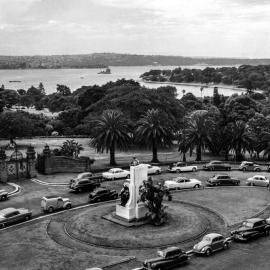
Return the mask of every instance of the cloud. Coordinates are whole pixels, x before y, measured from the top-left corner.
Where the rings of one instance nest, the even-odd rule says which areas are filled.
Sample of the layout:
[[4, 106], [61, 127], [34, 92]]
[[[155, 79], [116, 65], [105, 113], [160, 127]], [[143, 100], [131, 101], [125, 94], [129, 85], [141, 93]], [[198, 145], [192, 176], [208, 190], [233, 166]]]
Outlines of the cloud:
[[270, 1], [236, 0], [137, 0], [130, 1], [124, 0], [0, 0], [0, 33], [6, 42], [0, 45], [0, 53], [9, 54], [21, 53], [30, 54], [71, 53], [102, 51], [111, 51], [137, 53], [157, 53], [185, 55], [244, 56], [270, 56], [269, 36], [270, 10]]

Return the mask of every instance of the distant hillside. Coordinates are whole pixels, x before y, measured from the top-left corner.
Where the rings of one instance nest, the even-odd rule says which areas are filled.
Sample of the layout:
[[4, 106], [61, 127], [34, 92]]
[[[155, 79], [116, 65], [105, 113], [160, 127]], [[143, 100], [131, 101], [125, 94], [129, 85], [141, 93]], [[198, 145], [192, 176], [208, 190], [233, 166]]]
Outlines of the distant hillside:
[[73, 55], [61, 55], [39, 56], [0, 56], [0, 69], [25, 69], [56, 68], [103, 68], [109, 66], [134, 66], [157, 65], [170, 65], [174, 66], [189, 65], [218, 65], [222, 66], [235, 65], [265, 65], [270, 64], [270, 59], [254, 59], [220, 58], [206, 58], [174, 56], [150, 55], [137, 55], [127, 54], [105, 53], [93, 53], [95, 54]]

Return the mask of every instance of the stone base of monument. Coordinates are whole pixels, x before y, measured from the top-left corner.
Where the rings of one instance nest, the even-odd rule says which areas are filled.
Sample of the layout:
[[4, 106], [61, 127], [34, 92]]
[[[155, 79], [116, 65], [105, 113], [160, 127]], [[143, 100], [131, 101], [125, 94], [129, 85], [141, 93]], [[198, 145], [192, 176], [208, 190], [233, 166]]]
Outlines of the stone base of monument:
[[136, 227], [144, 225], [150, 223], [151, 219], [149, 216], [145, 216], [139, 219], [133, 218], [135, 219], [129, 220], [117, 215], [116, 212], [111, 212], [113, 213], [108, 214], [102, 217], [105, 219], [114, 223], [121, 225], [125, 227]]

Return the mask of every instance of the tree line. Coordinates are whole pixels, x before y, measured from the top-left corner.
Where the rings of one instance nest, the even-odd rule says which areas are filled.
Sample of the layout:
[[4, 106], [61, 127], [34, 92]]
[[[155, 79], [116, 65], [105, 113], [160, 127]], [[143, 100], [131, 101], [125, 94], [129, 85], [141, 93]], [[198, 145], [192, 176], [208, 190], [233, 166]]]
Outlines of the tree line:
[[[110, 82], [100, 86], [84, 86], [72, 92], [67, 86], [58, 85], [55, 93], [47, 95], [42, 84], [37, 87], [31, 87], [27, 91], [17, 90], [18, 99], [14, 104], [21, 104], [26, 95], [36, 107], [42, 106], [47, 107], [54, 111], [62, 110], [57, 117], [52, 119], [43, 115], [35, 115], [20, 111], [15, 112], [4, 109], [0, 115], [0, 137], [4, 138], [45, 135], [49, 135], [55, 130], [61, 135], [84, 135], [89, 137], [91, 146], [102, 152], [106, 151], [110, 153], [110, 161], [113, 166], [116, 162], [114, 153], [119, 150], [126, 150], [132, 147], [142, 147], [151, 149], [153, 154], [152, 162], [158, 162], [158, 151], [162, 148], [169, 148], [176, 142], [184, 160], [187, 154], [194, 155], [199, 162], [202, 158], [202, 152], [207, 151], [217, 156], [223, 156], [227, 160], [233, 153], [235, 160], [241, 160], [246, 152], [257, 157], [270, 157], [270, 114], [269, 97], [267, 93], [259, 93], [247, 92], [241, 95], [235, 94], [229, 97], [218, 94], [218, 88], [214, 88], [213, 97], [196, 98], [193, 94], [183, 92], [183, 96], [179, 99], [176, 88], [170, 86], [160, 87], [156, 89], [145, 88], [135, 81], [122, 79], [115, 82]], [[11, 106], [13, 98], [6, 93], [12, 90], [1, 89], [0, 94], [0, 102], [5, 104], [3, 108]], [[12, 92], [11, 96], [16, 95]]]

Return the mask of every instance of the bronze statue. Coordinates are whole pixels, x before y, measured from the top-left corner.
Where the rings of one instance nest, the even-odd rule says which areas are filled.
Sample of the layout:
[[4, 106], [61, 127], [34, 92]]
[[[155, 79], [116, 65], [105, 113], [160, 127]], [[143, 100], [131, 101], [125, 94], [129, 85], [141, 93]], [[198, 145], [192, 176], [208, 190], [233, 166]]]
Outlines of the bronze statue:
[[151, 177], [149, 177], [148, 180], [144, 181], [142, 186], [140, 186], [139, 190], [140, 196], [141, 194], [140, 199], [146, 206], [149, 210], [151, 214], [151, 219], [154, 225], [161, 225], [165, 223], [167, 219], [167, 215], [165, 211], [165, 207], [162, 203], [164, 195], [167, 196], [169, 201], [173, 199], [168, 189], [166, 188], [160, 183], [158, 185], [154, 185]]
[[121, 206], [125, 206], [129, 199], [130, 194], [129, 193], [129, 189], [127, 185], [124, 185], [120, 192], [120, 204]]

